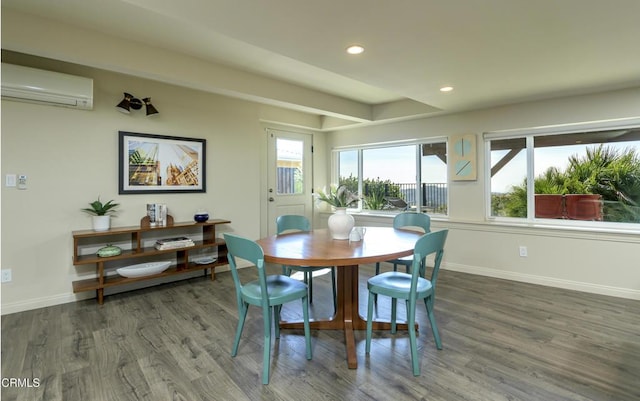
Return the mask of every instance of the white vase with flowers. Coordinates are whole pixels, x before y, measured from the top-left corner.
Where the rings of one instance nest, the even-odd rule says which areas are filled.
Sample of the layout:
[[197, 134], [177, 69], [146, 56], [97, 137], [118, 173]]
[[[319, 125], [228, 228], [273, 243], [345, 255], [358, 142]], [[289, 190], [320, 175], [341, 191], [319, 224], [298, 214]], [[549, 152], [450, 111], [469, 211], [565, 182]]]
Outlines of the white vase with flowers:
[[318, 202], [324, 202], [332, 206], [336, 211], [328, 218], [328, 227], [333, 239], [338, 240], [348, 240], [351, 231], [355, 224], [353, 216], [347, 213], [347, 208], [357, 203], [359, 199], [357, 195], [348, 190], [346, 186], [343, 185], [337, 188], [332, 187], [328, 191], [318, 191], [316, 194]]

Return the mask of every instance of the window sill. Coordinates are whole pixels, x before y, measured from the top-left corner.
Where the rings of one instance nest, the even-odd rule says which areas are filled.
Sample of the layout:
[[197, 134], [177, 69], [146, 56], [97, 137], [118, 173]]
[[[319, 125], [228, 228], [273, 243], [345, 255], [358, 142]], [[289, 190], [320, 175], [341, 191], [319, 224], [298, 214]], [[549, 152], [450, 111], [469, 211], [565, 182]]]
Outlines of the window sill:
[[[468, 231], [490, 232], [510, 234], [581, 239], [633, 243], [640, 243], [640, 230], [635, 227], [631, 228], [609, 227], [596, 227], [588, 222], [580, 222], [576, 221], [566, 224], [561, 224], [548, 220], [534, 221], [514, 221], [502, 219], [494, 219], [483, 221], [457, 220], [442, 215], [430, 215], [433, 227], [456, 229]], [[391, 225], [393, 218], [397, 213], [386, 213], [378, 211], [348, 212], [356, 218], [379, 222], [385, 225]], [[331, 211], [319, 212], [324, 215], [331, 215]]]
[[605, 227], [598, 227], [577, 224], [555, 224], [551, 222], [538, 221], [534, 222], [518, 222], [499, 220], [490, 220], [483, 222], [462, 221], [449, 219], [446, 224], [450, 227], [459, 227], [468, 230], [487, 231], [511, 234], [532, 235], [551, 237], [597, 240], [602, 241], [627, 242], [640, 244], [640, 230], [634, 228], [632, 229]]

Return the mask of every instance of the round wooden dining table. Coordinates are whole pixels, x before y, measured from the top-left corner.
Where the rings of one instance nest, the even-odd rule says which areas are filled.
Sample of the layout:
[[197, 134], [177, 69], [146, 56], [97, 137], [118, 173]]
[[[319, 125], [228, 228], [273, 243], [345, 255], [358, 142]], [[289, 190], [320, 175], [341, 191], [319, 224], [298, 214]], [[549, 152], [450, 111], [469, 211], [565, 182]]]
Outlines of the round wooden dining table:
[[[362, 241], [332, 240], [328, 229], [318, 229], [307, 232], [295, 232], [267, 237], [256, 241], [263, 249], [266, 262], [295, 266], [335, 266], [337, 270], [337, 304], [335, 316], [325, 320], [311, 319], [310, 324], [312, 329], [327, 330], [344, 330], [348, 368], [357, 368], [356, 348], [354, 330], [366, 330], [366, 321], [359, 313], [358, 282], [359, 271], [357, 267], [361, 264], [380, 262], [411, 255], [417, 240], [423, 233], [387, 227], [366, 227], [366, 232]], [[280, 321], [280, 327], [284, 329], [303, 329], [302, 322]], [[373, 324], [374, 330], [390, 329], [390, 323], [376, 320]], [[406, 329], [406, 324], [398, 324], [397, 329]]]

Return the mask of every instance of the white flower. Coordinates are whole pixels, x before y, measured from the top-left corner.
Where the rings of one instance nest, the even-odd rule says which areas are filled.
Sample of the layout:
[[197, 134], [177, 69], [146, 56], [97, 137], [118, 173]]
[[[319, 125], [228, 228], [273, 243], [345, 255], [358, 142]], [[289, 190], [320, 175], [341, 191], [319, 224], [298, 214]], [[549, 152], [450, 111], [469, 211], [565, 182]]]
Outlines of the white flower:
[[356, 194], [352, 193], [346, 186], [342, 185], [335, 190], [335, 186], [331, 186], [328, 192], [324, 191], [319, 191], [315, 194], [316, 198], [316, 202], [325, 202], [330, 205], [334, 207], [339, 208], [349, 207], [358, 202], [359, 198]]

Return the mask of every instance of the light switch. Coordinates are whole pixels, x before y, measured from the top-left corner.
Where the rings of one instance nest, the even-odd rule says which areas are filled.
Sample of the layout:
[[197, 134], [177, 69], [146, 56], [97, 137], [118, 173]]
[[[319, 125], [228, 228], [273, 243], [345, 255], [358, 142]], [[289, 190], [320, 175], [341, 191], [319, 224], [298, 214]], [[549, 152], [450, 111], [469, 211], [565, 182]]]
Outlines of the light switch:
[[17, 180], [16, 174], [7, 174], [6, 177], [5, 186], [8, 187], [16, 187], [16, 178]]

